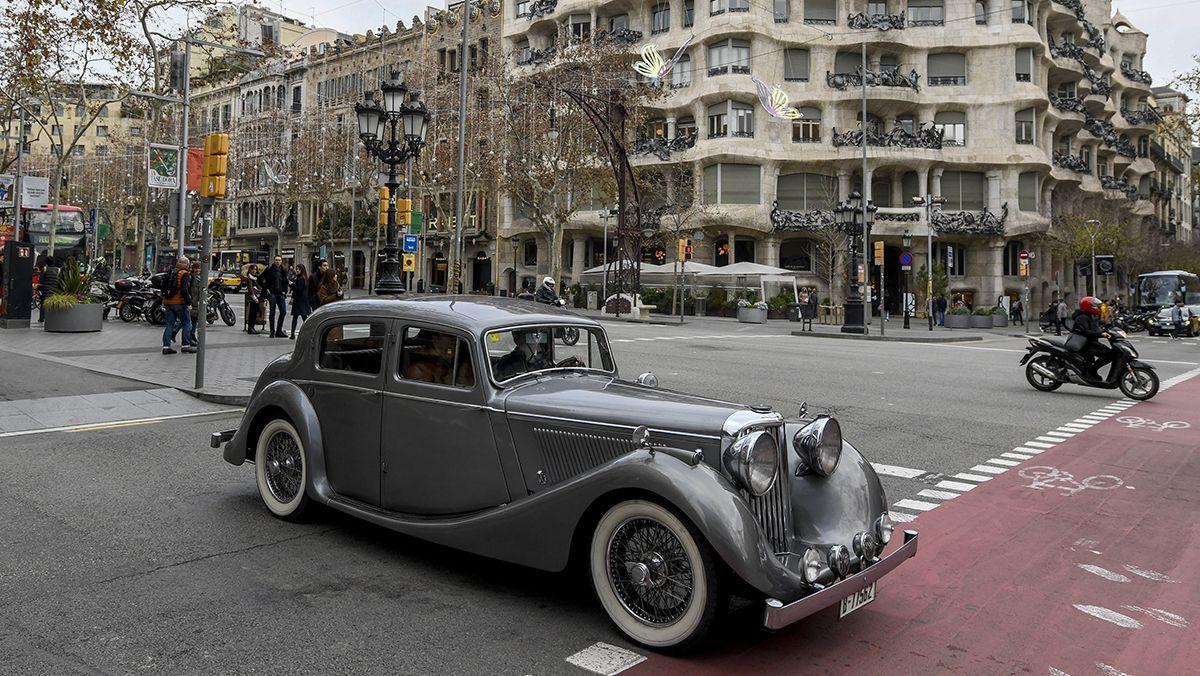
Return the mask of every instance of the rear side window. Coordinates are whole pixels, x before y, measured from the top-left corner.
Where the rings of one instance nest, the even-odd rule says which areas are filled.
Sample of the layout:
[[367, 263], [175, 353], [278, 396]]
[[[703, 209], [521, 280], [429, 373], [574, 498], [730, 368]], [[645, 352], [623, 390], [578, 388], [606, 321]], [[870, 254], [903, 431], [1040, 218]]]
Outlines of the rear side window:
[[464, 339], [449, 333], [424, 328], [408, 327], [404, 333], [402, 345], [399, 376], [406, 380], [431, 383], [467, 389], [474, 388], [476, 382], [472, 366], [470, 350]]
[[381, 322], [349, 322], [334, 325], [326, 329], [321, 341], [319, 363], [320, 368], [328, 370], [337, 370], [376, 375], [381, 372], [386, 334], [385, 324]]

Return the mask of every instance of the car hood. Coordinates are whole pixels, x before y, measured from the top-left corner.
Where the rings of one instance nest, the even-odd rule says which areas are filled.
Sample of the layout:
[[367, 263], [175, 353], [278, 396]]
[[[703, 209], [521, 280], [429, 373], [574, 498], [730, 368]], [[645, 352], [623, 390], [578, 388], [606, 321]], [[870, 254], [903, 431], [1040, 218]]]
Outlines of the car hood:
[[594, 374], [573, 373], [548, 376], [513, 388], [505, 398], [505, 409], [508, 413], [558, 418], [599, 425], [629, 427], [644, 425], [657, 432], [673, 432], [719, 438], [725, 421], [732, 415], [749, 407], [744, 405], [705, 398], [659, 388], [653, 388]]

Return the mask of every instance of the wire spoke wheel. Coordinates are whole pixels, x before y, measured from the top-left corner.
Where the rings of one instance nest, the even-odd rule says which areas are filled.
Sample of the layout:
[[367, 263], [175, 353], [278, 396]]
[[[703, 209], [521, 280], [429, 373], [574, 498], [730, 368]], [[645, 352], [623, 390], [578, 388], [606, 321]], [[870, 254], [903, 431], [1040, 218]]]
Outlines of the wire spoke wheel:
[[268, 422], [257, 437], [255, 454], [256, 476], [260, 496], [267, 507], [275, 516], [289, 520], [298, 520], [306, 510], [310, 501], [306, 493], [307, 483], [307, 472], [305, 452], [300, 436], [289, 420], [278, 418]]
[[627, 610], [643, 622], [654, 625], [666, 625], [677, 621], [687, 609], [694, 592], [694, 580], [691, 563], [677, 537], [661, 523], [649, 518], [634, 518], [623, 523], [610, 538], [608, 549], [609, 576], [615, 592]]
[[301, 489], [301, 462], [299, 446], [290, 434], [281, 431], [274, 434], [268, 441], [265, 457], [265, 473], [268, 487], [276, 499], [285, 503], [292, 501]]

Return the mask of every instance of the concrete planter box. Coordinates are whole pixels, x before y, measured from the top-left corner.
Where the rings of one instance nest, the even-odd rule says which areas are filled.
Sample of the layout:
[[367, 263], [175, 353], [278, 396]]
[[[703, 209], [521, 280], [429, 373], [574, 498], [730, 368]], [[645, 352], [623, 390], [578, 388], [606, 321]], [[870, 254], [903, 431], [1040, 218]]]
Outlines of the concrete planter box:
[[971, 327], [971, 315], [956, 315], [947, 313], [945, 317], [945, 327], [951, 329], [963, 329]]
[[738, 321], [742, 323], [750, 323], [761, 324], [765, 323], [768, 317], [768, 310], [750, 307], [746, 308], [738, 308], [737, 315]]
[[1009, 327], [1009, 320], [1007, 315], [1001, 313], [992, 315], [992, 327], [996, 328]]
[[992, 316], [988, 315], [971, 315], [969, 318], [969, 324], [970, 328], [992, 328]]
[[103, 304], [98, 303], [90, 304], [77, 304], [66, 310], [54, 311], [46, 310], [45, 317], [44, 330], [48, 332], [96, 332], [101, 331], [103, 324]]

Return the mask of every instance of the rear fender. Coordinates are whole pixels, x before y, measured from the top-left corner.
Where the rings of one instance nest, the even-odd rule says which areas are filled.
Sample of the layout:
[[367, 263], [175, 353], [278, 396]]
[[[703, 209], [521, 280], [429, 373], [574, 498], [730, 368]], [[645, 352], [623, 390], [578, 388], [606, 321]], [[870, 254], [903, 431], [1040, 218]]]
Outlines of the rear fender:
[[293, 425], [300, 437], [305, 450], [309, 480], [307, 491], [311, 497], [325, 503], [332, 495], [325, 470], [325, 457], [319, 420], [310, 402], [298, 386], [288, 380], [275, 380], [256, 393], [246, 410], [234, 436], [226, 445], [223, 452], [224, 459], [231, 464], [240, 465], [253, 458], [258, 431], [273, 418], [286, 417]]

